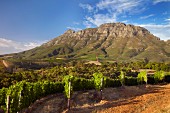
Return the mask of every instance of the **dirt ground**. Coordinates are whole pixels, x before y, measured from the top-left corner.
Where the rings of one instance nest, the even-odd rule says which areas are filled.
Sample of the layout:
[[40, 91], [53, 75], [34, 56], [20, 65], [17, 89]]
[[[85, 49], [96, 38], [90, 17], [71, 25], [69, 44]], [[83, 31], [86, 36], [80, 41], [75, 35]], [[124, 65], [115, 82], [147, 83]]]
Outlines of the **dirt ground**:
[[51, 95], [37, 101], [27, 109], [26, 113], [170, 113], [170, 84], [166, 84], [168, 85], [156, 85], [138, 86], [128, 86], [116, 88], [106, 88], [104, 89], [102, 94], [103, 96], [101, 102], [98, 96], [101, 93], [96, 94], [95, 90], [84, 91], [74, 92], [74, 93], [71, 100], [71, 110], [66, 110], [66, 106], [67, 102], [63, 94], [59, 94]]

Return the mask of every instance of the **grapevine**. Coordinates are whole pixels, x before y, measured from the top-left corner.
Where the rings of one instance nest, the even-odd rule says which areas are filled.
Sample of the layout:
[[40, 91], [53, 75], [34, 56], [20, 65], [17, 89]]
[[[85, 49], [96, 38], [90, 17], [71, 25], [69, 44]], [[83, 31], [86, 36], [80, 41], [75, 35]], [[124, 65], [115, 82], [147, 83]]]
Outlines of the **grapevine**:
[[119, 76], [119, 79], [123, 87], [125, 84], [125, 74], [122, 70]]
[[138, 84], [142, 84], [142, 82], [145, 82], [147, 85], [147, 72], [146, 71], [142, 71], [138, 74], [137, 79]]
[[95, 87], [96, 90], [100, 91], [101, 95], [100, 93], [100, 98], [102, 101], [102, 91], [105, 85], [106, 78], [104, 78], [102, 73], [94, 73], [93, 75], [94, 79], [94, 83]]
[[65, 83], [64, 88], [64, 92], [66, 96], [68, 99], [68, 104], [67, 105], [69, 110], [70, 108], [70, 99], [73, 92], [73, 86], [72, 85], [74, 78], [72, 75], [68, 75], [64, 77], [64, 85]]

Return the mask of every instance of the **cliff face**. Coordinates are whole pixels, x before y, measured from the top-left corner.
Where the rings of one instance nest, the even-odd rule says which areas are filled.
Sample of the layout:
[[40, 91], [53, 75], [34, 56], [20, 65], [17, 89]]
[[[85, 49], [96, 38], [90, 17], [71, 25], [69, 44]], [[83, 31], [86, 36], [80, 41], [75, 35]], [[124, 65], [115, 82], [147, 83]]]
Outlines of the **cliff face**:
[[78, 31], [76, 32], [72, 30], [68, 30], [62, 35], [46, 43], [41, 46], [31, 50], [20, 53], [19, 56], [25, 58], [35, 58], [58, 57], [80, 58], [88, 58], [97, 55], [104, 59], [124, 60], [147, 59], [153, 61], [166, 61], [170, 60], [170, 53], [169, 47], [170, 49], [170, 45], [167, 40], [167, 42], [162, 41], [158, 38], [151, 34], [147, 29], [137, 26], [131, 25], [127, 25], [123, 23], [109, 23], [101, 25], [97, 28], [90, 28], [83, 30]]
[[82, 40], [86, 42], [90, 42], [90, 40], [101, 40], [112, 39], [112, 40], [117, 38], [121, 38], [140, 37], [145, 37], [149, 35], [151, 35], [148, 30], [144, 29], [144, 28], [131, 25], [127, 25], [122, 23], [107, 23], [109, 24], [104, 24], [100, 26], [97, 28], [91, 28], [83, 30], [76, 32], [72, 30], [69, 30], [67, 31], [62, 35], [56, 38], [45, 44], [44, 45], [52, 46], [55, 45], [63, 43], [65, 44], [66, 42], [65, 43], [66, 39], [68, 41], [67, 43], [68, 45], [68, 42], [73, 41], [70, 39], [78, 40], [76, 41], [80, 41]]

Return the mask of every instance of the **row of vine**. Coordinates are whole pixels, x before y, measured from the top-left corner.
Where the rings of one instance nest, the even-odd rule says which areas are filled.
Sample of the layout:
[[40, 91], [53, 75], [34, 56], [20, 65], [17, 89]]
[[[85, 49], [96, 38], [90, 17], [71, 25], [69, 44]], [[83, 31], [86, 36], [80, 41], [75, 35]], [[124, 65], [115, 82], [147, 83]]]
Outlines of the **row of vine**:
[[[137, 77], [130, 77], [126, 76], [126, 73], [122, 72], [120, 73], [119, 78], [115, 79], [111, 79], [107, 77], [103, 76], [103, 74], [101, 73], [94, 73], [92, 79], [88, 79], [75, 77], [71, 75], [67, 76], [65, 76], [63, 82], [52, 82], [48, 81], [38, 82], [32, 83], [24, 81], [18, 82], [17, 84], [13, 85], [8, 88], [4, 88], [0, 89], [0, 108], [6, 109], [6, 98], [9, 94], [11, 98], [10, 105], [10, 109], [11, 113], [20, 111], [22, 109], [27, 107], [32, 103], [38, 99], [39, 99], [50, 94], [58, 93], [62, 93], [64, 91], [67, 98], [70, 99], [73, 92], [73, 91], [80, 90], [85, 90], [94, 89], [94, 88], [102, 92], [103, 87], [117, 87], [125, 85], [136, 85], [146, 83], [152, 84], [164, 81], [166, 82], [170, 82], [170, 76], [165, 74], [163, 71], [157, 71], [159, 72], [155, 72], [154, 76], [147, 76], [147, 72], [140, 72]], [[101, 98], [102, 100], [102, 95]]]

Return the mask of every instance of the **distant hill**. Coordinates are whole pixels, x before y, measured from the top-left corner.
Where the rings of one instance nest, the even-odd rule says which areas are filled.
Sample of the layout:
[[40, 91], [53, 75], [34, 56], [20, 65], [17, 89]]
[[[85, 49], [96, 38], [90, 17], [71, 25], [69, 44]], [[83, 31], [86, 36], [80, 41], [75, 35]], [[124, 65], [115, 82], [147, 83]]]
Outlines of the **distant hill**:
[[15, 54], [13, 54], [13, 58], [18, 59], [35, 59], [54, 58], [87, 59], [91, 59], [91, 60], [96, 58], [96, 56], [100, 59], [104, 60], [125, 61], [129, 61], [144, 60], [160, 62], [166, 62], [170, 61], [170, 40], [168, 41], [163, 41], [149, 32], [148, 30], [142, 27], [131, 25], [127, 25], [123, 23], [107, 23], [95, 28], [90, 28], [82, 30], [76, 32], [72, 30], [68, 30], [62, 35], [58, 37], [57, 37], [50, 41], [40, 46], [33, 49]]

